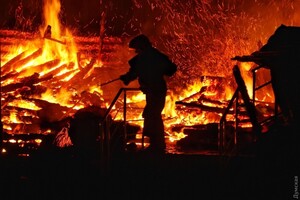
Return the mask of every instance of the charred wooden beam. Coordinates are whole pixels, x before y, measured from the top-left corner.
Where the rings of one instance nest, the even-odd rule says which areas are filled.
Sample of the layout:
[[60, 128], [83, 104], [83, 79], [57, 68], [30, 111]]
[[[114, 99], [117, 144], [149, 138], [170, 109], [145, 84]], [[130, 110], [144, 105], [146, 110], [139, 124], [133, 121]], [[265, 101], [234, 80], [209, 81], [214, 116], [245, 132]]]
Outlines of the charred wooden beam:
[[34, 133], [39, 133], [40, 131], [40, 125], [38, 124], [32, 124], [16, 123], [9, 123], [11, 124], [6, 125], [11, 127], [11, 131], [7, 130], [7, 132], [17, 135], [21, 134]]
[[11, 78], [13, 78], [17, 77], [19, 73], [15, 71], [12, 71], [5, 74], [6, 75], [1, 76], [1, 82]]
[[67, 42], [63, 41], [50, 37], [44, 37], [44, 39], [48, 39], [48, 40], [56, 42], [63, 45], [66, 45], [66, 43]]
[[10, 111], [16, 111], [18, 113], [27, 113], [29, 115], [33, 116], [37, 116], [37, 112], [38, 111], [27, 108], [23, 108], [15, 106], [11, 106], [7, 105], [7, 106], [4, 107], [6, 108], [2, 108], [1, 112], [3, 116], [10, 116], [8, 115], [12, 112]]
[[68, 83], [73, 81], [72, 80], [72, 79], [70, 80], [66, 83], [64, 83], [65, 79], [78, 71], [79, 70], [71, 70], [63, 74], [58, 76], [54, 76], [52, 80], [50, 81], [53, 83], [58, 82], [62, 85], [59, 85], [64, 88], [67, 88], [66, 85], [70, 86], [71, 84]]
[[205, 105], [203, 105], [197, 102], [189, 102], [189, 103], [181, 101], [176, 101], [175, 104], [177, 105], [181, 105], [189, 107], [199, 108], [200, 109], [206, 111], [218, 113], [223, 113], [225, 109], [225, 108], [214, 107], [210, 107]]
[[32, 85], [29, 89], [23, 90], [18, 91], [19, 94], [23, 97], [28, 97], [26, 98], [33, 96], [33, 95], [36, 96], [40, 96], [47, 91], [47, 87], [39, 85]]
[[201, 96], [198, 100], [198, 102], [201, 102], [203, 104], [207, 103], [208, 104], [212, 104], [218, 106], [216, 107], [220, 107], [224, 108], [227, 107], [228, 103], [229, 102], [222, 102], [220, 101], [207, 98], [205, 95], [201, 95]]
[[1, 70], [3, 75], [4, 75], [9, 72], [13, 69], [12, 66], [16, 64], [14, 63], [16, 63], [25, 57], [25, 52], [23, 52], [19, 54], [10, 60], [2, 66]]
[[[43, 109], [41, 109], [37, 111], [37, 115], [39, 118], [41, 122], [41, 124], [45, 123], [49, 123], [54, 121], [58, 121], [65, 117], [65, 113], [70, 113], [70, 108], [63, 106], [57, 103], [51, 103], [47, 101], [38, 99], [28, 98], [28, 100], [34, 103], [35, 103], [35, 105]], [[52, 114], [49, 114], [50, 113]]]
[[24, 65], [30, 61], [35, 59], [41, 55], [43, 51], [42, 48], [40, 48], [38, 49], [28, 56], [24, 58], [19, 60], [12, 65], [11, 66], [12, 68], [16, 68]]
[[[69, 77], [71, 75], [77, 71], [78, 70], [70, 70], [67, 72], [63, 74], [59, 75], [56, 74], [58, 73], [54, 73], [59, 71], [62, 69], [59, 69], [55, 70], [53, 72], [49, 72], [49, 76], [53, 76], [53, 77], [45, 82], [43, 83], [48, 86], [52, 85], [53, 87], [53, 85], [62, 86], [65, 78]], [[59, 68], [65, 67], [67, 65], [63, 65]]]
[[[56, 66], [60, 63], [60, 59], [55, 59], [50, 61], [37, 65], [33, 66], [29, 66], [28, 68], [22, 71], [26, 71], [27, 71], [27, 69], [33, 70], [31, 71], [36, 71], [40, 72], [45, 70], [43, 69], [50, 69]], [[20, 74], [22, 74], [22, 72], [21, 70]]]
[[54, 69], [51, 70], [47, 73], [41, 76], [41, 78], [45, 77], [50, 76], [54, 77], [56, 75], [65, 68], [69, 67], [68, 66], [67, 64], [63, 64], [59, 66]]
[[73, 75], [72, 79], [65, 84], [64, 87], [68, 88], [75, 85], [79, 83], [82, 84], [82, 82], [84, 78], [87, 74], [92, 68], [94, 65], [96, 61], [96, 59], [97, 58], [93, 57], [88, 65], [86, 66], [74, 76]]
[[8, 85], [2, 86], [2, 91], [3, 93], [10, 92], [14, 91], [23, 87], [26, 86], [30, 87], [36, 80], [36, 76], [38, 75], [35, 74], [29, 77], [23, 78], [25, 79], [19, 80], [21, 81], [17, 83], [13, 83]]
[[[183, 99], [182, 102], [186, 102], [191, 101], [195, 99], [199, 99], [202, 94], [201, 91], [199, 92], [197, 92]], [[203, 88], [202, 86], [201, 90]]]
[[253, 127], [253, 131], [257, 134], [260, 134], [261, 130], [261, 126], [260, 125], [258, 122], [257, 118], [255, 105], [251, 102], [249, 97], [245, 83], [242, 77], [238, 66], [236, 64], [233, 68], [233, 73], [236, 81], [238, 85], [238, 89], [241, 95], [245, 105], [246, 109], [247, 112]]
[[28, 87], [34, 89], [34, 87], [33, 85], [44, 81], [52, 78], [51, 76], [42, 78], [42, 79], [39, 78], [39, 74], [38, 73], [34, 73], [34, 74], [28, 77], [23, 78], [17, 83], [13, 83], [8, 85], [2, 86], [2, 91], [3, 93], [15, 91], [24, 87]]
[[65, 111], [69, 109], [69, 108], [65, 106], [61, 106], [60, 104], [56, 103], [52, 103], [45, 100], [30, 98], [25, 98], [25, 100], [27, 100], [31, 102], [35, 103], [35, 105], [41, 108], [47, 109], [48, 108], [53, 107], [59, 109], [57, 110], [61, 110]]

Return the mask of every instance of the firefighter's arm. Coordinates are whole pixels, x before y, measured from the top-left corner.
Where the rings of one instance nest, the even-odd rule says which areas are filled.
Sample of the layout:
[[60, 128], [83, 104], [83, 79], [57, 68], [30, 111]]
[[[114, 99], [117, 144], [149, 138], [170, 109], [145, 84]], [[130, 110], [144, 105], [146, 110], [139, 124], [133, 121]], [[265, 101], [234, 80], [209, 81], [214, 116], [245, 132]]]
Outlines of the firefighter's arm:
[[128, 85], [129, 83], [137, 78], [137, 74], [136, 69], [137, 65], [136, 60], [137, 60], [137, 56], [134, 57], [128, 61], [128, 63], [130, 67], [129, 71], [126, 73], [120, 76], [120, 80], [122, 80], [125, 85]]
[[130, 82], [130, 80], [127, 74], [124, 74], [120, 76], [120, 80], [126, 85], [128, 85]]
[[128, 72], [124, 74], [119, 77], [122, 82], [126, 85], [130, 84], [129, 83], [137, 78], [137, 74], [133, 68], [132, 66]]

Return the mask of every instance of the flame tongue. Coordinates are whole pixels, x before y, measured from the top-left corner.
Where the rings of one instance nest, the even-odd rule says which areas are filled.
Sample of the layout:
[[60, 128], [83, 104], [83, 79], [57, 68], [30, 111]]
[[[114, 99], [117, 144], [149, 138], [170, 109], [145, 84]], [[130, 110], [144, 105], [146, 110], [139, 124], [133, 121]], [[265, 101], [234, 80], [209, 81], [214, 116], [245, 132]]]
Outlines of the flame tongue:
[[[118, 59], [126, 60], [130, 55], [123, 56], [123, 40], [119, 38], [107, 37], [102, 41], [103, 49], [101, 49], [102, 57], [95, 55], [95, 45], [98, 53], [99, 37], [83, 37], [73, 36], [67, 28], [62, 29], [59, 19], [61, 5], [59, 0], [44, 0], [44, 13], [45, 23], [39, 30], [39, 36], [11, 31], [1, 31], [2, 35], [10, 35], [7, 40], [10, 45], [4, 49], [7, 53], [2, 60], [4, 64], [1, 69], [2, 98], [4, 111], [2, 120], [5, 124], [8, 132], [14, 133], [27, 131], [7, 126], [11, 123], [21, 123], [36, 122], [36, 119], [55, 121], [72, 114], [77, 110], [89, 105], [96, 105], [107, 108], [109, 102], [106, 98], [109, 92], [105, 94], [98, 86], [99, 82], [104, 82], [102, 77], [114, 78], [127, 69], [119, 67], [124, 64]], [[226, 68], [229, 64], [224, 65], [220, 64], [221, 59], [219, 46], [224, 45], [221, 40], [216, 39], [212, 42], [208, 36], [210, 50], [204, 53], [208, 58], [202, 64], [209, 66], [213, 64], [218, 68], [217, 72], [208, 67], [199, 67], [201, 64], [187, 63], [197, 67], [197, 74], [189, 68], [181, 68], [179, 74], [183, 76], [188, 74], [191, 84], [184, 85], [183, 81], [178, 81], [174, 87], [174, 92], [170, 91], [166, 99], [166, 104], [163, 114], [165, 120], [166, 130], [170, 137], [174, 141], [185, 137], [184, 131], [171, 129], [177, 125], [188, 126], [199, 124], [218, 123], [223, 110], [232, 96], [236, 86], [227, 75], [229, 70]], [[201, 36], [188, 40], [189, 35], [182, 33], [175, 30], [175, 37], [180, 39], [180, 47], [184, 46], [185, 50], [174, 48], [179, 45], [167, 44], [176, 57], [181, 50], [189, 57], [196, 53], [203, 54], [195, 50], [204, 49], [198, 41], [202, 41], [207, 37]], [[141, 93], [128, 96], [128, 106], [133, 109], [128, 109], [128, 119], [134, 121], [142, 126], [141, 119], [141, 109], [144, 105], [144, 95]], [[222, 51], [222, 58], [234, 55], [239, 50], [229, 51], [228, 46], [232, 45], [233, 41], [237, 42], [243, 47], [249, 43], [242, 44], [243, 40], [236, 41], [235, 36], [230, 34], [224, 38], [226, 47]], [[252, 81], [247, 73], [252, 66], [248, 62], [242, 65], [250, 95], [252, 93], [251, 86]], [[120, 108], [123, 104], [119, 104], [114, 108], [116, 121], [123, 118]], [[105, 56], [110, 66], [117, 66], [120, 71], [103, 66]], [[265, 101], [272, 102], [272, 93], [259, 98]], [[203, 34], [205, 32], [210, 35], [209, 30], [191, 26], [186, 28], [194, 28]], [[180, 18], [185, 13], [173, 13], [167, 17]], [[197, 18], [209, 17], [207, 13], [202, 13], [205, 17], [197, 13]], [[110, 57], [114, 51], [118, 52], [115, 60]], [[201, 76], [191, 79], [191, 75], [197, 75], [201, 72]], [[39, 132], [40, 130], [32, 129], [27, 132]], [[172, 6], [168, 4], [168, 10], [172, 10]], [[138, 111], [130, 113], [135, 107]], [[177, 20], [171, 20], [171, 26]], [[212, 16], [207, 20], [215, 20]], [[103, 73], [98, 69], [107, 70]], [[198, 4], [196, 6], [207, 6]], [[26, 37], [26, 41], [21, 39]], [[186, 49], [187, 45], [191, 49]], [[104, 43], [109, 44], [105, 47]], [[245, 53], [244, 49], [240, 52]]]
[[[22, 42], [20, 35], [12, 31], [8, 31], [4, 34], [11, 35], [15, 34], [15, 39], [12, 39], [11, 44], [7, 49], [8, 53], [4, 57], [4, 64], [1, 68], [1, 94], [3, 103], [2, 108], [8, 109], [9, 115], [4, 114], [2, 120], [6, 125], [6, 130], [11, 130], [14, 128], [9, 128], [9, 123], [17, 123], [24, 122], [24, 115], [20, 111], [21, 109], [31, 111], [40, 111], [38, 112], [26, 112], [32, 119], [42, 117], [38, 115], [42, 110], [49, 111], [48, 115], [54, 115], [53, 110], [48, 108], [51, 105], [58, 105], [57, 110], [62, 115], [50, 120], [58, 120], [65, 116], [64, 113], [72, 114], [77, 109], [84, 107], [85, 103], [78, 100], [80, 98], [74, 88], [80, 82], [81, 88], [79, 89], [92, 92], [97, 91], [101, 94], [101, 90], [93, 89], [86, 85], [82, 81], [93, 76], [93, 69], [95, 64], [102, 65], [94, 59], [88, 58], [78, 58], [77, 49], [74, 38], [66, 27], [62, 32], [59, 16], [61, 6], [59, 0], [44, 0], [44, 17], [45, 25], [40, 27], [40, 37], [33, 34], [29, 34], [25, 37], [26, 41]], [[28, 132], [41, 132], [33, 129]], [[72, 112], [65, 108], [74, 108]], [[18, 130], [22, 132], [26, 133], [26, 130]], [[80, 63], [81, 70], [78, 65], [78, 60]], [[10, 108], [14, 108], [14, 110], [9, 111]], [[14, 40], [20, 40], [21, 42], [17, 42]]]

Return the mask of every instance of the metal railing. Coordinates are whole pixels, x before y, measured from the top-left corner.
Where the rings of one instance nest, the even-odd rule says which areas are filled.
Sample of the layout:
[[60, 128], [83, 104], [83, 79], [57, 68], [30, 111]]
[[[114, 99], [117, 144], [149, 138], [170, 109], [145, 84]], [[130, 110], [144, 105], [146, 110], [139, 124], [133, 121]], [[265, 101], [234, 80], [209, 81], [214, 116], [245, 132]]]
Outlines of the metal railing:
[[[234, 109], [235, 121], [233, 136], [233, 147], [236, 147], [238, 143], [237, 136], [238, 132], [239, 122], [240, 122], [238, 117], [239, 111], [239, 107], [243, 106], [239, 103], [239, 88], [237, 88], [232, 97], [220, 120], [219, 126], [218, 141], [218, 147], [219, 153], [224, 155], [225, 154], [230, 150], [229, 147], [231, 141], [227, 142], [226, 137], [227, 137], [226, 132], [226, 126], [227, 120], [225, 119], [235, 105]], [[251, 100], [254, 106], [255, 106], [255, 102], [256, 92], [257, 91], [266, 86], [272, 83], [270, 81], [258, 86], [256, 84], [256, 77], [257, 79], [256, 73], [258, 70], [264, 67], [260, 65], [252, 70], [253, 84], [253, 95]], [[274, 115], [260, 122], [258, 122], [260, 125], [264, 123], [277, 117], [278, 113], [278, 107], [275, 98], [275, 110]]]
[[[219, 154], [224, 154], [224, 151], [228, 148], [224, 148], [226, 147], [226, 125], [227, 121], [226, 118], [234, 104], [234, 102], [236, 102], [235, 107], [237, 107], [239, 93], [238, 88], [234, 93], [227, 107], [221, 117], [219, 125], [218, 142], [218, 146]], [[235, 128], [237, 128], [238, 124], [237, 108], [236, 110], [235, 108]], [[234, 142], [236, 145], [237, 141], [237, 137], [236, 139], [237, 133], [235, 129], [234, 134]]]
[[[255, 104], [256, 98], [256, 94], [255, 92], [260, 89], [271, 84], [272, 84], [271, 80], [261, 85], [257, 86], [256, 85], [256, 72], [260, 69], [264, 68], [266, 66], [260, 65], [259, 66], [253, 69], [252, 68], [253, 85], [253, 95], [252, 99], [254, 106]], [[276, 102], [276, 98], [275, 97], [274, 106], [274, 115], [269, 117], [264, 120], [258, 123], [263, 124], [268, 121], [273, 119], [277, 120], [278, 114], [279, 114], [277, 100]]]
[[127, 111], [126, 101], [127, 97], [127, 92], [130, 91], [140, 91], [140, 89], [138, 88], [120, 88], [115, 97], [108, 108], [102, 120], [99, 125], [100, 127], [100, 134], [101, 140], [100, 138], [101, 157], [102, 163], [104, 168], [103, 169], [105, 173], [109, 173], [109, 167], [111, 156], [111, 143], [110, 145], [112, 135], [111, 132], [111, 127], [113, 120], [110, 115], [111, 112], [116, 103], [122, 94], [123, 92], [123, 124], [122, 122], [124, 129], [124, 139], [123, 143], [124, 147], [125, 147], [127, 140], [127, 132], [126, 125], [127, 119], [126, 115]]

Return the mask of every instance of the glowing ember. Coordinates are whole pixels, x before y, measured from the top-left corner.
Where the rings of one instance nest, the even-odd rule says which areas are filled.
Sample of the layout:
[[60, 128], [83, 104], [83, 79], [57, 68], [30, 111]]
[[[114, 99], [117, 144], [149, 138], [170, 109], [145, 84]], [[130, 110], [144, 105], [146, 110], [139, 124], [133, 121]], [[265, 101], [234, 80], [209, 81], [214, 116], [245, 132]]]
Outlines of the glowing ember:
[[[293, 25], [300, 23], [298, 12], [300, 3], [292, 1], [256, 1], [252, 3], [248, 1], [200, 1], [188, 0], [183, 2], [172, 0], [166, 0], [162, 4], [160, 0], [146, 1], [136, 0], [132, 1], [132, 16], [124, 25], [125, 29], [119, 37], [113, 37], [108, 35], [117, 23], [107, 24], [123, 16], [109, 16], [110, 12], [103, 15], [106, 21], [101, 21], [101, 38], [94, 36], [84, 37], [75, 36], [68, 28], [62, 26], [59, 20], [61, 5], [59, 0], [45, 0], [43, 10], [45, 23], [39, 27], [39, 33], [32, 33], [2, 30], [1, 34], [7, 44], [2, 48], [1, 57], [1, 80], [2, 120], [6, 132], [23, 131], [10, 124], [32, 124], [37, 119], [46, 118], [50, 121], [56, 121], [73, 114], [79, 109], [89, 105], [108, 107], [115, 93], [109, 94], [123, 86], [119, 83], [101, 89], [98, 84], [108, 79], [117, 78], [127, 67], [127, 61], [132, 56], [132, 52], [128, 52], [127, 43], [131, 35], [142, 32], [150, 36], [155, 45], [167, 53], [179, 66], [179, 70], [175, 77], [168, 79], [169, 90], [166, 102], [166, 106], [163, 112], [167, 133], [171, 142], [186, 137], [182, 131], [171, 131], [176, 124], [186, 126], [198, 124], [218, 123], [236, 88], [235, 82], [232, 76], [232, 68], [234, 64], [230, 59], [237, 55], [246, 55], [258, 49], [257, 43], [264, 43], [269, 36], [280, 24]], [[127, 96], [128, 112], [127, 120], [142, 125], [141, 114], [144, 103], [144, 95], [140, 92]], [[255, 66], [251, 63], [239, 63], [250, 97], [252, 97], [252, 75], [249, 71]], [[267, 107], [274, 102], [272, 88], [266, 88], [256, 95], [256, 101]], [[119, 120], [123, 118], [121, 110], [124, 102], [119, 102], [113, 109], [114, 120]], [[258, 82], [262, 83], [270, 79], [269, 72], [265, 69], [258, 77]], [[262, 115], [268, 116], [270, 112], [258, 106]], [[178, 101], [185, 103], [192, 103], [194, 107], [189, 107], [185, 104], [177, 104]], [[277, 14], [274, 10], [283, 11], [287, 16]], [[147, 20], [142, 16], [149, 10]], [[234, 120], [234, 116], [230, 115], [228, 120]], [[100, 7], [106, 9], [101, 0]], [[105, 27], [107, 36], [102, 34]], [[52, 31], [47, 30], [49, 24]], [[43, 132], [48, 133], [48, 129]]]

